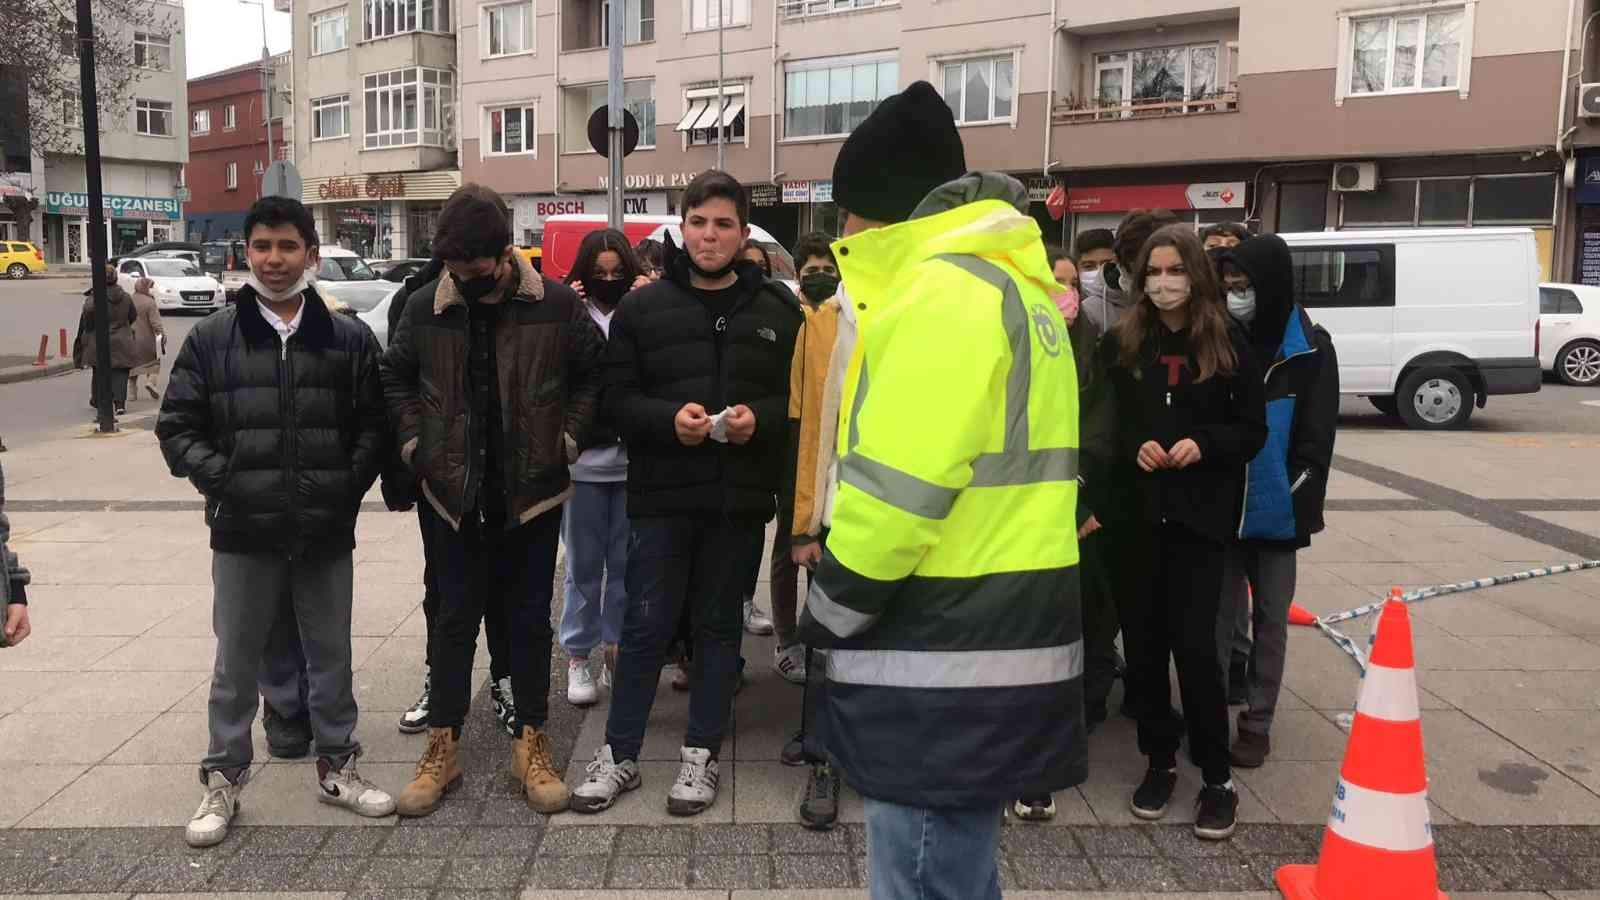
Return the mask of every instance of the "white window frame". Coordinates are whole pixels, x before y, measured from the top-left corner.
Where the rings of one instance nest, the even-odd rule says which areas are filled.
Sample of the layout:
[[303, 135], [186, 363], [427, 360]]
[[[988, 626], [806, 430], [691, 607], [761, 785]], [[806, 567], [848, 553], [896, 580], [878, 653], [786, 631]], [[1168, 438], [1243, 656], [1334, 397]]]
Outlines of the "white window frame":
[[[351, 133], [352, 115], [350, 94], [346, 93], [312, 99], [310, 107], [311, 142], [348, 139]], [[318, 135], [319, 113], [328, 108], [339, 108], [343, 108], [342, 122], [344, 127], [343, 133]]]
[[[944, 77], [946, 68], [952, 66], [964, 66], [974, 63], [988, 63], [990, 68], [990, 117], [966, 122], [962, 117], [966, 100], [965, 81], [963, 76], [963, 110], [954, 110], [957, 127], [974, 127], [1009, 123], [1015, 129], [1018, 118], [1018, 98], [1021, 94], [1020, 83], [1022, 46], [1014, 47], [972, 51], [950, 56], [930, 56], [930, 81], [942, 97], [944, 93]], [[1009, 58], [1012, 68], [1011, 113], [1004, 116], [993, 116], [996, 79], [994, 73], [997, 61]]]
[[[537, 55], [537, 19], [535, 0], [509, 0], [509, 2], [489, 3], [480, 8], [480, 58], [485, 59], [497, 59]], [[492, 20], [495, 13], [520, 7], [524, 10], [525, 34], [527, 45], [524, 49], [507, 52], [492, 53], [492, 41], [495, 29]]]
[[[719, 113], [724, 116], [729, 109], [735, 109], [734, 120], [743, 115], [745, 123], [744, 134], [733, 136], [731, 121], [723, 126], [727, 131], [725, 145], [749, 146], [750, 132], [750, 114], [748, 102], [751, 93], [749, 85], [745, 81], [723, 83], [722, 92], [723, 101], [720, 105], [716, 103], [718, 92], [716, 85], [686, 90], [683, 95], [684, 112], [674, 130], [684, 124], [684, 119], [692, 112], [698, 112], [697, 121], [704, 119], [710, 123], [704, 127], [695, 127], [678, 131], [682, 148], [716, 146], [716, 123]], [[706, 140], [695, 140], [699, 132], [710, 132], [710, 138]], [[711, 106], [719, 106], [719, 110], [713, 111]]]
[[236, 130], [237, 126], [237, 109], [235, 104], [228, 104], [224, 107], [223, 114], [223, 131], [227, 132]]
[[[144, 63], [135, 62], [136, 68], [158, 71], [169, 71], [172, 65], [172, 44], [170, 35], [163, 35], [156, 32], [136, 31], [133, 36], [134, 54], [136, 61], [142, 50]], [[165, 64], [151, 65], [151, 56], [154, 49], [164, 52]]]
[[[422, 32], [426, 33], [451, 34], [450, 11], [453, 0], [361, 0], [362, 42], [380, 40], [404, 34]], [[432, 10], [432, 23], [425, 24], [424, 14]]]
[[238, 163], [235, 161], [229, 161], [225, 167], [225, 190], [233, 191], [238, 189]]
[[[1346, 99], [1380, 97], [1419, 93], [1441, 93], [1455, 91], [1463, 101], [1469, 97], [1473, 54], [1476, 10], [1479, 0], [1460, 0], [1460, 2], [1421, 4], [1416, 3], [1337, 12], [1338, 53], [1335, 86], [1335, 106], [1342, 106]], [[1457, 11], [1463, 12], [1459, 58], [1460, 68], [1456, 86], [1450, 87], [1355, 93], [1350, 91], [1353, 65], [1354, 26], [1357, 21], [1386, 17], [1400, 18]], [[1392, 69], [1393, 60], [1392, 25], [1388, 66]], [[1425, 28], [1419, 39], [1424, 49], [1426, 44]], [[1420, 79], [1421, 61], [1419, 57], [1418, 66]]]
[[[348, 7], [336, 7], [313, 13], [310, 17], [310, 34], [311, 56], [318, 56], [345, 50], [349, 47]], [[336, 30], [338, 37], [337, 46], [323, 46], [319, 36], [319, 27], [337, 22]]]
[[786, 19], [795, 19], [810, 18], [866, 10], [900, 6], [900, 0], [778, 0], [778, 11]]
[[[534, 98], [514, 101], [499, 101], [481, 106], [481, 128], [479, 146], [481, 158], [527, 156], [537, 159], [538, 132], [537, 128], [538, 100]], [[523, 117], [522, 137], [523, 147], [518, 151], [495, 150], [493, 143], [493, 120], [496, 113], [504, 116], [515, 113]]]
[[[405, 67], [362, 75], [363, 151], [391, 149], [399, 147], [430, 146], [451, 150], [453, 146], [453, 133], [455, 80], [452, 71], [427, 67]], [[377, 115], [379, 121], [400, 119], [400, 127], [375, 128], [368, 109], [369, 102], [374, 103], [371, 112]], [[414, 126], [407, 126], [403, 118], [407, 108], [406, 94], [414, 92]], [[430, 128], [427, 124], [430, 111], [436, 124]]]
[[63, 119], [67, 126], [74, 129], [82, 129], [81, 96], [77, 91], [68, 92], [63, 101]]
[[[163, 101], [144, 98], [136, 98], [134, 105], [135, 133], [141, 136], [168, 138], [174, 137], [173, 118], [175, 114], [175, 104], [169, 101]], [[165, 133], [148, 130], [153, 124], [154, 118], [157, 114], [165, 116], [167, 129]], [[145, 128], [140, 128], [139, 119], [142, 113], [145, 118]]]
[[717, 30], [715, 6], [725, 18], [723, 29], [731, 28], [748, 27], [752, 21], [752, 0], [683, 0], [682, 13], [685, 33], [691, 33]]
[[[789, 78], [791, 74], [850, 67], [867, 64], [880, 65], [884, 63], [895, 63], [897, 68], [895, 90], [899, 90], [900, 74], [899, 70], [899, 51], [885, 51], [868, 53], [798, 60], [786, 63], [783, 68], [783, 101], [780, 105], [780, 113], [784, 118], [780, 143], [841, 140], [849, 135], [849, 128], [837, 133], [823, 133], [811, 135], [790, 135], [787, 127], [789, 91]], [[879, 97], [876, 102], [881, 102], [884, 97]]]
[[[626, 10], [637, 15], [631, 16], [629, 21], [625, 23], [625, 46], [629, 46], [654, 42], [657, 38], [658, 14], [655, 4], [658, 0], [652, 0], [650, 17], [643, 16], [643, 6], [640, 0], [627, 0]], [[602, 0], [600, 15], [598, 47], [605, 48], [609, 46], [609, 18], [612, 0]], [[649, 36], [645, 37], [645, 23], [649, 23]]]
[[[585, 127], [581, 124], [571, 131], [566, 128], [567, 100], [571, 93], [578, 91], [590, 92], [607, 87], [604, 82], [562, 85], [560, 97], [560, 107], [557, 113], [562, 130], [558, 136], [557, 153], [571, 155], [596, 153], [588, 145], [578, 149], [567, 149], [559, 142], [574, 134], [582, 135]], [[650, 87], [650, 98], [655, 107], [654, 128], [641, 120], [639, 144], [636, 149], [640, 151], [653, 150], [658, 147], [656, 132], [659, 126], [660, 102], [655, 90], [655, 77], [626, 79], [624, 84], [625, 94], [628, 86], [647, 83]], [[585, 116], [592, 115], [592, 108]], [[604, 105], [603, 95], [600, 105]]]
[[[1222, 94], [1227, 92], [1224, 82], [1224, 65], [1227, 47], [1221, 42], [1202, 41], [1194, 43], [1145, 46], [1096, 53], [1093, 58], [1094, 78], [1090, 95], [1097, 105], [1100, 101], [1102, 76], [1108, 71], [1121, 71], [1123, 78], [1123, 88], [1121, 102], [1124, 108], [1120, 117], [1127, 118], [1134, 115], [1133, 57], [1136, 53], [1166, 50], [1183, 50], [1185, 55], [1184, 112], [1191, 112], [1191, 104], [1203, 111], [1218, 108], [1216, 100], [1208, 100], [1193, 94], [1193, 78], [1192, 55], [1196, 49], [1213, 49], [1216, 53], [1214, 94]], [[1113, 56], [1121, 56], [1122, 60], [1109, 60]], [[1115, 113], [1108, 112], [1107, 117], [1116, 118]]]
[[192, 122], [191, 135], [197, 136], [208, 135], [211, 130], [211, 109], [197, 109], [192, 111]]

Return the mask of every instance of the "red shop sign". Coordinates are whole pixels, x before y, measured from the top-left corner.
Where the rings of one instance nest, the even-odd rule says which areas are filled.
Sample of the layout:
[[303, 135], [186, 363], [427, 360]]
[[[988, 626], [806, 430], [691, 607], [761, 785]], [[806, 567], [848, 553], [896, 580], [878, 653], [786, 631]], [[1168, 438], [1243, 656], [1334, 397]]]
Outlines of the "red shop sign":
[[1073, 187], [1068, 190], [1068, 210], [1075, 213], [1120, 212], [1135, 209], [1207, 209], [1244, 208], [1245, 185], [1242, 181], [1241, 182], [1204, 183], [1095, 187]]

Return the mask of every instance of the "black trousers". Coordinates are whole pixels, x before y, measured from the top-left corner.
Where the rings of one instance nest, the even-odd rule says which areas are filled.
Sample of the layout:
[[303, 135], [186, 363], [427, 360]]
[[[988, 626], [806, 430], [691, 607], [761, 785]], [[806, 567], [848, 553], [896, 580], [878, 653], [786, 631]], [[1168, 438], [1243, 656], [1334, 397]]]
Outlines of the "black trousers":
[[[424, 570], [423, 574], [424, 594], [422, 605], [427, 633], [431, 636], [438, 617], [440, 598], [433, 561], [434, 555], [431, 542], [433, 524], [443, 522], [431, 508], [427, 499], [419, 495], [416, 502], [417, 517], [424, 549]], [[497, 594], [488, 598], [484, 609], [483, 626], [490, 659], [491, 678], [497, 681], [509, 675], [509, 654], [505, 606]], [[432, 645], [428, 640], [425, 661], [432, 668]]]
[[[122, 368], [111, 368], [106, 371], [106, 379], [110, 396], [114, 409], [122, 409], [126, 407], [130, 369]], [[97, 389], [98, 385], [98, 373], [92, 369], [90, 405], [98, 409], [99, 401]]]
[[1216, 633], [1225, 547], [1178, 524], [1166, 523], [1156, 527], [1130, 527], [1119, 531], [1117, 542], [1118, 604], [1127, 659], [1126, 688], [1137, 719], [1138, 746], [1154, 768], [1174, 768], [1184, 726], [1172, 716], [1168, 658], [1175, 662], [1191, 752], [1208, 784], [1222, 784], [1230, 779], [1228, 748], [1229, 731], [1224, 672], [1218, 660]]
[[1108, 570], [1107, 547], [1118, 538], [1103, 527], [1079, 541], [1080, 559], [1078, 567], [1083, 620], [1083, 636], [1085, 643], [1085, 661], [1084, 686], [1086, 715], [1092, 710], [1103, 719], [1108, 696], [1113, 686], [1120, 661], [1116, 649], [1116, 637], [1119, 629], [1118, 612]]
[[459, 728], [465, 720], [471, 691], [471, 674], [479, 625], [489, 604], [498, 603], [504, 608], [510, 674], [517, 712], [517, 729], [527, 725], [541, 728], [547, 719], [553, 633], [551, 618], [554, 574], [562, 511], [559, 506], [512, 530], [481, 522], [470, 513], [458, 532], [423, 500], [419, 505], [429, 519], [430, 541], [439, 604], [429, 638], [432, 680], [430, 726]]

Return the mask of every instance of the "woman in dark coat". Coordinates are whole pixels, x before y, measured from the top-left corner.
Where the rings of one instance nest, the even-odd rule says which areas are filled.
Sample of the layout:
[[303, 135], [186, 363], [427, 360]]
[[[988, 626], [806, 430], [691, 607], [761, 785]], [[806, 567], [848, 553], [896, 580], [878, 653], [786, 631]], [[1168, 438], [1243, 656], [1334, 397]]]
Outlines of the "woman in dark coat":
[[[140, 364], [133, 328], [137, 315], [132, 297], [116, 283], [116, 269], [109, 262], [106, 270], [110, 353], [110, 367], [106, 382], [116, 414], [125, 414], [130, 370]], [[78, 349], [75, 363], [81, 368], [95, 368], [99, 362], [94, 298], [92, 290], [85, 292], [86, 298], [80, 320]], [[95, 387], [100, 382], [98, 377], [91, 382], [90, 407], [97, 409], [99, 405]]]

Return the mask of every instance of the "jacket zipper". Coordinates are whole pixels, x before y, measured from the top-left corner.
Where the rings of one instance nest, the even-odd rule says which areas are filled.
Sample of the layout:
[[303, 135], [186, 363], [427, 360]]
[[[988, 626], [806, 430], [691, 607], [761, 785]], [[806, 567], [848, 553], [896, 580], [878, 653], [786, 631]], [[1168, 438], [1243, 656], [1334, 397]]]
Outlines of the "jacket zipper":
[[[753, 301], [754, 293], [736, 299], [721, 318], [722, 328], [717, 328], [718, 319], [713, 319], [715, 374], [713, 383], [714, 405], [720, 403], [724, 410], [729, 407], [724, 369], [724, 341], [734, 316]], [[725, 514], [731, 511], [735, 495], [735, 489], [726, 476], [728, 468], [727, 455], [730, 451], [729, 444], [720, 443], [717, 449], [719, 466], [718, 478], [723, 490], [723, 510]], [[708, 316], [712, 310], [706, 309]]]
[[[463, 472], [463, 493], [461, 502], [460, 527], [465, 527], [466, 506], [472, 493], [472, 461], [474, 457], [472, 402], [471, 395], [473, 387], [470, 380], [473, 326], [471, 304], [466, 304], [467, 321], [463, 379], [466, 388], [467, 400], [465, 412], [466, 422], [465, 440], [466, 446], [466, 457]], [[481, 524], [483, 517], [482, 502], [479, 502], [477, 512]]]
[[1304, 483], [1308, 478], [1310, 473], [1310, 469], [1304, 469], [1291, 485], [1290, 490], [1292, 496]]
[[[298, 532], [297, 492], [293, 474], [293, 464], [295, 452], [295, 429], [291, 420], [293, 411], [292, 392], [292, 366], [288, 352], [288, 339], [280, 334], [280, 368], [279, 372], [280, 414], [284, 429], [284, 440], [283, 469], [290, 519], [290, 526]], [[295, 556], [292, 544], [287, 555], [290, 560]]]

